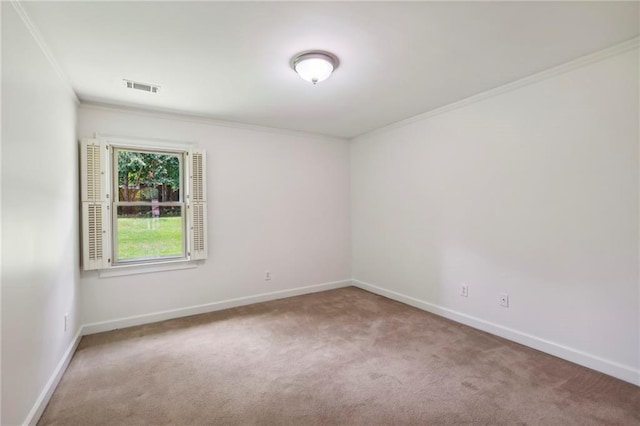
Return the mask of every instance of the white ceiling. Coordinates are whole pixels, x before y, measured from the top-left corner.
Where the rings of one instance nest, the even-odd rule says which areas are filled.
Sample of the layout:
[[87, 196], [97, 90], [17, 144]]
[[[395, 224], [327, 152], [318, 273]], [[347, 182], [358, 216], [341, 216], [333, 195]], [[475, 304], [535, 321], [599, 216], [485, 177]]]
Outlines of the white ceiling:
[[[639, 2], [404, 2], [380, 3], [348, 2], [261, 2], [257, 3], [183, 2], [26, 2], [23, 6], [82, 100], [193, 114], [225, 120], [349, 138], [433, 109], [635, 37], [639, 32]], [[308, 49], [325, 49], [338, 55], [342, 63], [331, 78], [315, 86], [300, 79], [289, 66], [291, 56]], [[158, 95], [124, 89], [123, 78], [161, 85]]]

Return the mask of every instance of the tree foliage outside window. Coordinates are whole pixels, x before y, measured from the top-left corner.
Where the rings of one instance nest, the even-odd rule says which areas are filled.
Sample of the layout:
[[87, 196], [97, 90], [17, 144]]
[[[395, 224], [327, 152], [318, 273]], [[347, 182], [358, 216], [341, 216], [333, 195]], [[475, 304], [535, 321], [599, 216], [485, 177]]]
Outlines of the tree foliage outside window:
[[174, 155], [135, 151], [118, 150], [118, 184], [122, 201], [133, 201], [157, 199], [164, 201], [178, 200], [179, 196], [180, 184], [180, 162], [178, 156]]

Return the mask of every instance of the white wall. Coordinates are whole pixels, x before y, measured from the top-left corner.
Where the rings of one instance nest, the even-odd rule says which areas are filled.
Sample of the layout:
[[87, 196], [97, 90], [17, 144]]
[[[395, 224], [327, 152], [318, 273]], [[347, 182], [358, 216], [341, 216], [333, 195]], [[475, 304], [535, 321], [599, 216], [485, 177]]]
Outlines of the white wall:
[[[159, 114], [143, 114], [82, 105], [79, 110], [79, 136], [90, 137], [95, 133], [133, 137], [195, 142], [207, 151], [208, 171], [208, 225], [209, 259], [195, 269], [100, 279], [95, 271], [82, 273], [82, 316], [84, 324], [108, 321], [239, 298], [350, 279], [350, 202], [349, 147], [347, 141], [302, 134], [228, 127]], [[266, 269], [272, 273], [271, 281], [263, 280]]]
[[[351, 146], [352, 188], [353, 276], [364, 287], [399, 298], [468, 323], [531, 344], [640, 384], [638, 243], [639, 161], [638, 53], [635, 49], [457, 109], [360, 137]], [[503, 291], [510, 296], [510, 308], [499, 307], [497, 295]], [[459, 296], [461, 282], [469, 285], [469, 298]]]
[[[4, 2], [2, 6], [2, 286], [1, 318], [2, 322], [2, 425], [16, 425], [25, 421], [72, 342], [79, 327], [78, 314], [78, 284], [79, 280], [77, 150], [75, 130], [76, 104], [72, 93], [57, 75], [12, 5]], [[69, 329], [64, 332], [64, 314], [69, 312]]]

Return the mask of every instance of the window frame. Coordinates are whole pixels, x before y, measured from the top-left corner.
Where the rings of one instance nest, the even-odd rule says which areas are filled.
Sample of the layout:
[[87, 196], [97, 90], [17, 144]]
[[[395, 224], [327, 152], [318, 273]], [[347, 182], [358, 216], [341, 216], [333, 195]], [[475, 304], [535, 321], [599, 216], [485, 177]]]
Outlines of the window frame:
[[[94, 137], [80, 140], [80, 151], [82, 222], [82, 259], [83, 271], [96, 270], [100, 278], [179, 269], [194, 268], [208, 257], [207, 226], [206, 153], [197, 147], [195, 143], [113, 136], [96, 133]], [[118, 149], [132, 151], [179, 155], [181, 177], [180, 202], [171, 202], [182, 206], [181, 216], [183, 223], [183, 256], [159, 257], [116, 262], [117, 231], [114, 222], [117, 212], [116, 207], [120, 201], [117, 180], [117, 161], [114, 156]], [[102, 211], [102, 220], [89, 214], [93, 211]]]
[[[111, 258], [113, 267], [152, 264], [188, 260], [189, 249], [188, 222], [187, 211], [188, 187], [187, 182], [189, 151], [183, 149], [153, 148], [132, 148], [131, 145], [110, 144], [110, 159], [112, 168], [111, 189], [112, 196], [110, 204], [111, 208]], [[143, 201], [120, 201], [119, 186], [119, 173], [117, 156], [119, 151], [140, 152], [164, 155], [173, 155], [178, 156], [180, 176], [180, 200], [176, 202], [161, 202], [155, 205], [159, 207], [181, 207], [182, 238], [182, 254], [177, 256], [148, 257], [119, 260], [117, 255], [118, 251], [118, 206], [144, 206], [153, 207], [154, 203]]]

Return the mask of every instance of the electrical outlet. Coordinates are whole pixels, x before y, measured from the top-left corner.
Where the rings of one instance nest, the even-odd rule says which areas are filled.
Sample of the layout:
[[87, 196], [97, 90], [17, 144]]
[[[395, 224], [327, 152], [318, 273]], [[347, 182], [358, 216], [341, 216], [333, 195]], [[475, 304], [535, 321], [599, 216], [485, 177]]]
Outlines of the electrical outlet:
[[460, 290], [460, 295], [463, 297], [468, 297], [468, 285], [464, 284], [462, 284]]
[[270, 271], [265, 271], [265, 275], [264, 280], [266, 281], [271, 280], [271, 276]]
[[68, 313], [65, 313], [64, 318], [64, 331], [66, 332], [68, 329]]
[[508, 294], [504, 293], [501, 293], [499, 297], [499, 301], [501, 306], [505, 307], [509, 307], [509, 298]]

